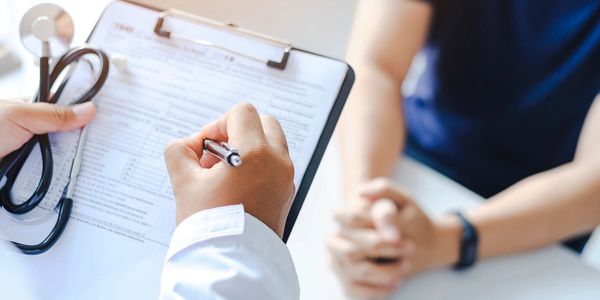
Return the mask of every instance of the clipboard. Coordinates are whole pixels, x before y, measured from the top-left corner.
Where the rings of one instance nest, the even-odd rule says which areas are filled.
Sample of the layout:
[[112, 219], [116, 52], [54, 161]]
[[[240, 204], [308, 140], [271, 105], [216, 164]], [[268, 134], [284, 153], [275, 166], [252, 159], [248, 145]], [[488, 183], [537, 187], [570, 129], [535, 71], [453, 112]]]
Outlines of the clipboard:
[[[117, 0], [112, 3], [123, 2], [149, 9], [159, 13], [152, 30], [156, 35], [168, 40], [201, 45], [218, 49], [225, 52], [264, 64], [270, 68], [284, 72], [286, 69], [293, 50], [341, 62], [343, 62], [339, 60], [294, 47], [291, 43], [243, 28], [232, 22], [221, 22], [209, 19], [176, 9], [165, 9], [144, 4], [131, 0]], [[354, 71], [348, 64], [344, 63], [347, 67], [347, 71], [332, 107], [327, 118], [325, 125], [318, 139], [317, 145], [299, 185], [286, 222], [283, 238], [284, 243], [288, 240], [323, 156], [338, 121], [355, 79]], [[175, 19], [198, 23], [230, 33], [254, 40], [258, 42], [277, 47], [280, 52], [279, 56], [271, 59], [257, 56], [249, 52], [222, 44], [214, 43], [208, 39], [190, 38], [168, 28], [169, 22]]]
[[[297, 188], [286, 222], [282, 241], [287, 242], [354, 81], [353, 69], [344, 62], [295, 48], [289, 43], [244, 29], [231, 23], [222, 23], [175, 10], [162, 10], [127, 0], [116, 0], [107, 6], [87, 41], [111, 54], [129, 55], [129, 70], [122, 71], [113, 67], [103, 88], [94, 100], [98, 107], [98, 114], [92, 123], [85, 128], [87, 138], [82, 147], [82, 168], [75, 188], [73, 218], [80, 222], [71, 221], [60, 241], [51, 251], [72, 251], [87, 241], [91, 228], [81, 229], [89, 224], [113, 234], [125, 236], [134, 242], [153, 243], [162, 248], [167, 247], [175, 225], [173, 195], [163, 158], [163, 150], [171, 140], [191, 135], [199, 131], [203, 125], [219, 117], [237, 102], [252, 102], [262, 114], [261, 107], [280, 121], [285, 132], [296, 171], [294, 182]], [[67, 132], [50, 135], [53, 145], [60, 145], [54, 156], [54, 169], [69, 170], [78, 142], [79, 132]], [[69, 100], [88, 84], [93, 62], [70, 69], [62, 99]], [[65, 172], [56, 172], [46, 198], [39, 208], [49, 210], [53, 207], [68, 179]], [[14, 191], [26, 196], [35, 172], [35, 162], [40, 153], [34, 152], [16, 182]], [[40, 239], [33, 228], [28, 227], [24, 233], [15, 228], [13, 240], [26, 243]], [[186, 29], [191, 34], [213, 35], [213, 39], [182, 34]], [[69, 232], [81, 232], [84, 237], [72, 238]], [[239, 43], [244, 49], [231, 48]], [[220, 77], [214, 81], [210, 76]]]

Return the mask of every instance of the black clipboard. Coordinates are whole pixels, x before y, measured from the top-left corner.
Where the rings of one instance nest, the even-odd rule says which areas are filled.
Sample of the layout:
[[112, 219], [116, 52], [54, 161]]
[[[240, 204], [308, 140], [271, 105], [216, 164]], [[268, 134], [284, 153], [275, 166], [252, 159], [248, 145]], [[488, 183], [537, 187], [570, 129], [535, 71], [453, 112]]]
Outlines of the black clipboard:
[[[247, 36], [261, 40], [265, 42], [280, 45], [282, 50], [282, 55], [280, 61], [270, 60], [263, 61], [270, 67], [277, 69], [284, 70], [286, 66], [291, 50], [299, 51], [341, 62], [347, 66], [348, 70], [335, 100], [331, 109], [312, 156], [307, 167], [297, 191], [287, 218], [282, 241], [287, 242], [315, 176], [328, 144], [331, 138], [342, 111], [350, 92], [355, 79], [355, 75], [351, 66], [340, 60], [293, 47], [290, 43], [242, 28], [235, 24], [230, 22], [220, 22], [194, 15], [183, 11], [171, 9], [163, 9], [131, 0], [115, 0], [115, 2], [123, 2], [127, 3], [159, 12], [159, 16], [155, 25], [154, 30], [155, 34], [164, 38], [169, 38], [186, 39], [174, 33], [164, 30], [163, 26], [165, 19], [171, 17], [184, 18], [190, 21], [197, 21], [231, 31], [241, 35]], [[216, 47], [236, 55], [240, 55], [257, 60], [246, 53], [239, 52], [216, 45]], [[88, 38], [88, 42], [96, 28], [97, 23]], [[101, 20], [105, 12], [102, 13]]]

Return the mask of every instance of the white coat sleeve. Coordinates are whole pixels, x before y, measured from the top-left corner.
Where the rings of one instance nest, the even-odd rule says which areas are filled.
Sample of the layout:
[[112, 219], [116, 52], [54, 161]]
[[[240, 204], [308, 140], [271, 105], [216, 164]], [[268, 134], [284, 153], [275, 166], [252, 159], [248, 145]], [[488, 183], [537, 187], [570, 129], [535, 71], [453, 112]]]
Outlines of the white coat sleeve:
[[176, 228], [167, 254], [161, 277], [161, 299], [299, 299], [299, 285], [295, 269], [289, 251], [283, 242], [270, 228], [254, 217], [245, 213], [242, 205], [233, 205], [201, 211], [187, 218]]

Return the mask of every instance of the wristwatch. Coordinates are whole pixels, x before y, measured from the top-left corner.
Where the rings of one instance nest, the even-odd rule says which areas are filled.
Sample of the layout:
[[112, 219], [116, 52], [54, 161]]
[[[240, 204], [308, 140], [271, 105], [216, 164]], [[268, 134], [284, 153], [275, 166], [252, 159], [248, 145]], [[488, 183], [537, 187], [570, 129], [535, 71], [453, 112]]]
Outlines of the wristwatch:
[[459, 259], [454, 266], [454, 270], [463, 270], [468, 268], [472, 266], [477, 261], [477, 257], [479, 238], [478, 233], [476, 229], [466, 217], [460, 212], [454, 213], [458, 216], [462, 223], [462, 233], [460, 243], [460, 248]]

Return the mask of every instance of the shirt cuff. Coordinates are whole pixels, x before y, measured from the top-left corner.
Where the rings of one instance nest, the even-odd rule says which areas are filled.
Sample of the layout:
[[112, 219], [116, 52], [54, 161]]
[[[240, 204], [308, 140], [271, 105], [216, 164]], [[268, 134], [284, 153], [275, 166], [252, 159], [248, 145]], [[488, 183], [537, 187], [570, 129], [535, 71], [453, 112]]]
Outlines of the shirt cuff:
[[[244, 205], [238, 204], [208, 209], [198, 212], [187, 218], [175, 228], [170, 244], [165, 261], [169, 260], [178, 253], [194, 245], [211, 239], [235, 236], [242, 236], [245, 242], [257, 246], [264, 251], [268, 251], [267, 247], [280, 246], [285, 248], [285, 245], [279, 236], [270, 228], [261, 221], [244, 211]], [[251, 236], [243, 236], [246, 231], [251, 232]]]
[[167, 261], [178, 253], [195, 244], [214, 238], [239, 235], [243, 234], [244, 230], [244, 209], [242, 204], [238, 204], [207, 209], [196, 213], [186, 219], [178, 225], [173, 234], [167, 254], [166, 259]]

